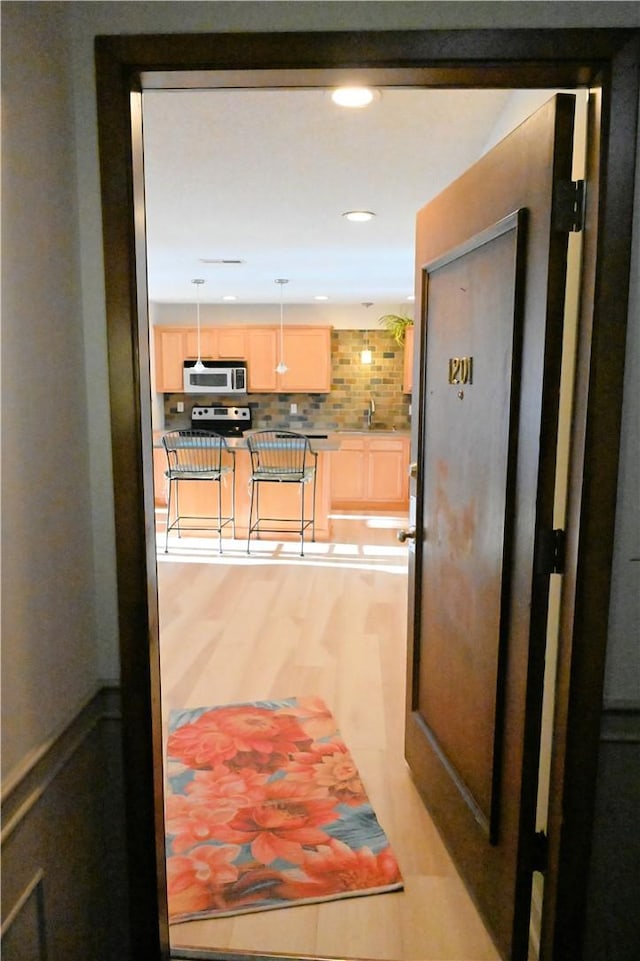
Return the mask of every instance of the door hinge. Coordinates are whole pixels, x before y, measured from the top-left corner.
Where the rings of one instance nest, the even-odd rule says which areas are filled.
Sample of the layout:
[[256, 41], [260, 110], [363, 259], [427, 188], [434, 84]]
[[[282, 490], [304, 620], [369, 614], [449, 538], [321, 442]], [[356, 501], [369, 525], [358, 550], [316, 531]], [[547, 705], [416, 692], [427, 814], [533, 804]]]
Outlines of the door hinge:
[[533, 842], [531, 850], [531, 870], [543, 873], [546, 871], [548, 864], [548, 837], [544, 831], [537, 831], [533, 837]]
[[552, 219], [554, 229], [564, 232], [579, 232], [583, 230], [584, 224], [585, 190], [585, 180], [561, 181], [556, 184], [554, 192], [553, 212]]
[[539, 531], [537, 559], [537, 573], [543, 575], [564, 573], [565, 567], [565, 531], [562, 529], [546, 530]]

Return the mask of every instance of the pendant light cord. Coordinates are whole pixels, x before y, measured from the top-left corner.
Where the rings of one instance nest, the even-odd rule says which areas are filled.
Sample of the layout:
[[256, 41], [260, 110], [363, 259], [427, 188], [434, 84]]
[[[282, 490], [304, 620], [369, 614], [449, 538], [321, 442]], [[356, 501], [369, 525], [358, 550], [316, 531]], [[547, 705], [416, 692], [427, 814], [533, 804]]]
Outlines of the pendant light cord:
[[204, 279], [193, 279], [192, 284], [196, 285], [197, 294], [196, 307], [197, 331], [197, 356], [196, 369], [200, 371], [203, 367], [201, 357], [201, 334], [200, 311], [200, 300], [199, 289], [201, 285], [205, 283]]
[[200, 302], [198, 296], [197, 305], [197, 360], [200, 364], [201, 360], [201, 341], [200, 318]]
[[280, 288], [280, 361], [284, 363], [283, 344], [283, 286], [281, 283]]
[[288, 279], [281, 278], [274, 281], [280, 286], [280, 358], [276, 370], [278, 373], [282, 374], [286, 373], [287, 369], [284, 359], [284, 348], [283, 325], [283, 286], [289, 282]]

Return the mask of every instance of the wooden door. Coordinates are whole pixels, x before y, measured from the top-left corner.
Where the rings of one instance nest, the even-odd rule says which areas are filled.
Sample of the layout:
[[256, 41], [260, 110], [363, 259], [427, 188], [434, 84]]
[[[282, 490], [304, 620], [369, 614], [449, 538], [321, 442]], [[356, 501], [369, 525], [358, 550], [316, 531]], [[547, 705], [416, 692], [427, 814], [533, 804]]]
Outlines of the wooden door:
[[551, 100], [420, 212], [417, 221], [417, 312], [414, 408], [418, 477], [415, 483], [416, 550], [410, 553], [410, 616], [406, 732], [406, 755], [419, 788], [501, 952], [510, 961], [526, 960], [532, 873], [536, 865], [535, 815], [549, 566], [545, 551], [551, 533], [567, 233], [562, 217], [563, 197], [570, 193], [573, 97], [564, 94]]

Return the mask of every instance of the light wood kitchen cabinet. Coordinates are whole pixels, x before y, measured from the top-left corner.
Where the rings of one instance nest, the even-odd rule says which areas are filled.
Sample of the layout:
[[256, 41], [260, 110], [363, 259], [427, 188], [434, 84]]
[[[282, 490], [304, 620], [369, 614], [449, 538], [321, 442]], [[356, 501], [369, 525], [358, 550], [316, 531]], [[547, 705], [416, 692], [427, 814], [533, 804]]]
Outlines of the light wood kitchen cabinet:
[[[203, 359], [246, 360], [248, 369], [248, 388], [250, 392], [309, 393], [328, 393], [331, 388], [331, 327], [285, 327], [283, 333], [283, 350], [287, 371], [284, 375], [275, 374], [280, 354], [280, 328], [266, 327], [202, 327], [200, 333], [200, 355]], [[155, 391], [160, 392], [181, 392], [183, 388], [183, 363], [185, 359], [198, 357], [197, 328], [156, 326], [153, 330], [155, 357]]]
[[275, 392], [277, 388], [277, 376], [275, 369], [278, 362], [277, 357], [277, 331], [273, 328], [249, 328], [247, 332], [247, 358], [248, 388], [250, 392]]
[[[155, 391], [160, 392], [183, 392], [183, 360], [198, 358], [198, 339], [197, 328], [155, 326], [153, 330], [155, 359]], [[248, 335], [247, 328], [224, 328], [200, 327], [200, 357], [205, 360], [226, 359], [246, 359]]]
[[216, 330], [217, 336], [217, 357], [220, 359], [239, 360], [248, 358], [248, 333], [247, 328], [237, 327], [221, 327]]
[[183, 390], [183, 362], [186, 356], [186, 330], [179, 328], [164, 328], [156, 327], [153, 332], [154, 340], [155, 372], [155, 391], [160, 392], [174, 392]]
[[[291, 519], [299, 516], [299, 492], [297, 485], [281, 484], [266, 484], [260, 492], [261, 513], [266, 516]], [[335, 452], [321, 451], [318, 456], [318, 469], [316, 489], [315, 533], [317, 541], [328, 541], [330, 536], [330, 461]], [[236, 449], [236, 534], [239, 539], [246, 538], [248, 530], [250, 499], [250, 455], [246, 449]], [[214, 484], [201, 481], [181, 481], [180, 486], [180, 509], [183, 514], [194, 518], [210, 516], [218, 492], [213, 490]], [[223, 514], [230, 515], [232, 483], [228, 477], [223, 480], [221, 492]], [[289, 531], [269, 534], [264, 533], [252, 543], [259, 544], [261, 540], [298, 540], [298, 535]], [[311, 517], [312, 509], [313, 486], [307, 483], [304, 487], [305, 517]], [[156, 480], [156, 505], [166, 507], [166, 494], [162, 494], [166, 485], [158, 486], [160, 480]], [[154, 448], [154, 464], [160, 464], [160, 456], [165, 457], [164, 448]], [[167, 513], [158, 512], [162, 521], [160, 541], [164, 549], [164, 521]], [[203, 532], [184, 533], [187, 538], [206, 536]], [[172, 497], [172, 520], [175, 509], [175, 485]], [[228, 527], [222, 536], [229, 536], [232, 531]], [[310, 532], [305, 535], [305, 543], [312, 538]]]
[[409, 436], [376, 435], [366, 434], [342, 435], [340, 451], [333, 454], [331, 484], [332, 507], [342, 509], [407, 509], [409, 491], [408, 474], [410, 443]]
[[286, 373], [278, 376], [278, 392], [291, 392], [328, 393], [331, 389], [331, 330], [327, 327], [284, 327], [284, 346], [283, 350], [285, 363], [288, 369]]
[[405, 332], [404, 353], [403, 382], [403, 393], [411, 393], [413, 385], [413, 369], [414, 347], [415, 342], [414, 337], [414, 327], [412, 326], [407, 328]]
[[[183, 391], [183, 361], [189, 358], [198, 358], [198, 340], [196, 328], [178, 327], [164, 327], [158, 326], [153, 328], [155, 367], [155, 391], [165, 393]], [[203, 359], [217, 359], [217, 328], [201, 328], [200, 345], [200, 354]]]
[[408, 477], [409, 445], [408, 438], [379, 438], [373, 437], [369, 439], [367, 466], [367, 498], [371, 503], [386, 502], [405, 502], [408, 498]]
[[332, 505], [352, 503], [360, 503], [364, 501], [366, 488], [365, 483], [367, 477], [365, 469], [365, 442], [363, 437], [342, 435], [340, 449], [332, 455], [331, 476], [331, 493]]
[[167, 459], [164, 447], [154, 447], [153, 452], [154, 499], [155, 504], [161, 506], [166, 506], [167, 500], [167, 488], [168, 482], [165, 473], [167, 469]]
[[[200, 357], [203, 359], [217, 359], [218, 355], [218, 333], [217, 329], [211, 328], [201, 328], [200, 337]], [[185, 353], [182, 359], [198, 359], [198, 341], [197, 328], [193, 329], [187, 328], [185, 339]]]

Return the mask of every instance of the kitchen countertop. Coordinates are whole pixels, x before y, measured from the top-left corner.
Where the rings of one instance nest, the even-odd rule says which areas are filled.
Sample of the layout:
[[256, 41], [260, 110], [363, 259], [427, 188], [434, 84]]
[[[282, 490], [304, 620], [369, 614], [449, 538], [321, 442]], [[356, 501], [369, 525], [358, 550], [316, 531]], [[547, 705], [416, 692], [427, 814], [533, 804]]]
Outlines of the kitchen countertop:
[[[407, 437], [411, 434], [409, 430], [398, 430], [378, 428], [348, 429], [329, 430], [325, 432], [320, 428], [316, 430], [311, 429], [299, 432], [308, 435], [312, 449], [319, 452], [340, 450], [341, 438], [347, 436], [368, 435], [388, 437]], [[246, 437], [231, 437], [226, 439], [230, 448], [238, 450], [247, 449]], [[162, 447], [162, 435], [168, 431], [156, 430], [153, 434], [153, 447]], [[284, 430], [288, 428], [275, 428]]]
[[[334, 451], [340, 449], [341, 443], [337, 433], [328, 431], [321, 437], [309, 437], [310, 443], [312, 450], [319, 452], [326, 451]], [[248, 449], [246, 437], [239, 437], [226, 437], [225, 439], [229, 448], [236, 450], [244, 450]], [[154, 448], [162, 447], [162, 436], [169, 431], [153, 431], [153, 444]], [[318, 430], [318, 434], [324, 433]]]

